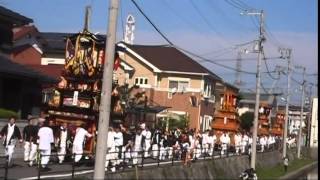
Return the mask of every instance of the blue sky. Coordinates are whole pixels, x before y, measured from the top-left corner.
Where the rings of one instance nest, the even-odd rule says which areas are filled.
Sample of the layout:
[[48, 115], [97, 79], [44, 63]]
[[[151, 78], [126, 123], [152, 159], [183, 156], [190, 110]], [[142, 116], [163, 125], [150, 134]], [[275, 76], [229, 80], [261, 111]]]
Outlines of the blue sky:
[[[240, 15], [241, 9], [248, 6], [265, 12], [265, 19], [267, 30], [267, 40], [264, 46], [266, 57], [279, 57], [278, 47], [289, 47], [293, 49], [293, 64], [307, 66], [307, 73], [318, 73], [318, 33], [317, 24], [318, 4], [317, 0], [233, 0], [135, 0], [150, 18], [169, 39], [177, 45], [220, 63], [233, 67], [236, 65], [234, 60], [223, 61], [227, 59], [236, 59], [237, 51], [233, 49], [223, 50], [237, 44], [254, 40], [258, 35], [258, 19], [253, 17]], [[90, 31], [106, 34], [109, 1], [95, 0], [6, 0], [0, 0], [0, 5], [13, 10], [33, 19], [39, 30], [45, 32], [78, 32], [83, 28], [84, 10], [86, 5], [92, 5], [92, 13]], [[166, 42], [161, 38], [141, 15], [129, 0], [121, 0], [121, 6], [118, 18], [118, 40], [122, 40], [123, 28], [122, 22], [125, 22], [126, 16], [130, 13], [136, 18], [135, 44], [166, 44]], [[233, 82], [235, 78], [235, 72], [209, 63], [200, 62], [205, 66], [229, 82]], [[256, 58], [256, 54], [242, 55], [243, 61], [242, 66], [244, 70], [252, 72], [256, 71], [256, 61], [249, 59]], [[241, 74], [242, 79], [246, 83], [245, 88], [255, 89], [255, 75]], [[274, 82], [265, 72], [262, 76], [262, 83], [267, 89]], [[276, 65], [286, 65], [285, 61], [278, 59], [268, 61], [268, 66], [272, 71]], [[292, 82], [294, 102], [299, 102], [298, 84]], [[279, 82], [279, 87], [285, 87], [286, 79], [284, 75]], [[293, 77], [301, 82], [301, 75], [297, 69]], [[317, 83], [317, 76], [308, 76], [308, 81]], [[262, 71], [266, 71], [265, 63], [262, 63]], [[239, 9], [233, 6], [242, 6]], [[252, 48], [248, 46], [244, 48]]]

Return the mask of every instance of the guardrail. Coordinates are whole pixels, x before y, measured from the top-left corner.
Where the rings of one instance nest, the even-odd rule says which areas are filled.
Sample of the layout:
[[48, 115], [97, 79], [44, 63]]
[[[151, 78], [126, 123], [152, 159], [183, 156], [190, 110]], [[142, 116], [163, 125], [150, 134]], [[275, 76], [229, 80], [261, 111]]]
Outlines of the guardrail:
[[[107, 164], [108, 166], [104, 168], [106, 168], [107, 173], [110, 173], [128, 170], [133, 170], [130, 168], [136, 166], [139, 168], [143, 168], [147, 166], [158, 166], [158, 167], [162, 164], [170, 165], [172, 166], [177, 163], [183, 163], [184, 165], [188, 165], [193, 161], [214, 159], [240, 155], [248, 155], [248, 151], [251, 146], [245, 146], [245, 153], [241, 153], [239, 154], [234, 151], [238, 148], [232, 146], [228, 146], [225, 152], [221, 152], [221, 145], [216, 146], [211, 148], [196, 148], [192, 149], [188, 148], [159, 148], [156, 150], [150, 150], [147, 152], [143, 150], [135, 151], [127, 150], [129, 149], [118, 148], [112, 151], [110, 149], [106, 156]], [[59, 154], [54, 152], [50, 155], [42, 155], [38, 150], [38, 154], [36, 159], [38, 172], [37, 177], [39, 180], [43, 174], [42, 162], [42, 158], [46, 156], [50, 157], [49, 159], [54, 157], [63, 156], [69, 157], [69, 162], [67, 158], [62, 164], [71, 166], [71, 178], [75, 178], [75, 173], [79, 170], [78, 167], [84, 164], [88, 164], [91, 166], [90, 169], [80, 169], [81, 170], [91, 170], [94, 164], [94, 153], [87, 153], [77, 154], [73, 153]], [[276, 150], [281, 148], [281, 142], [268, 147], [266, 147], [264, 152], [268, 152]], [[8, 158], [6, 155], [5, 172], [4, 179], [7, 179], [8, 173]], [[75, 156], [82, 155], [82, 158], [79, 162], [75, 162]], [[257, 152], [260, 153], [261, 145], [257, 145]], [[51, 162], [48, 166], [54, 165], [59, 163]], [[57, 171], [50, 171], [50, 173], [57, 173]], [[90, 156], [90, 159], [83, 158]], [[111, 172], [108, 170], [111, 169]]]

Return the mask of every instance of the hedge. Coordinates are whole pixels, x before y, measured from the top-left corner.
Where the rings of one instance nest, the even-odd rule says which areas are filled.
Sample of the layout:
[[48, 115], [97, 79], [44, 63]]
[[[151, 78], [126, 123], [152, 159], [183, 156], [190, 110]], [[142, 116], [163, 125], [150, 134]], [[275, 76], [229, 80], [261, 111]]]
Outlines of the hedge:
[[18, 117], [18, 116], [17, 112], [16, 112], [9, 110], [0, 108], [0, 118], [8, 118], [14, 116], [14, 117]]

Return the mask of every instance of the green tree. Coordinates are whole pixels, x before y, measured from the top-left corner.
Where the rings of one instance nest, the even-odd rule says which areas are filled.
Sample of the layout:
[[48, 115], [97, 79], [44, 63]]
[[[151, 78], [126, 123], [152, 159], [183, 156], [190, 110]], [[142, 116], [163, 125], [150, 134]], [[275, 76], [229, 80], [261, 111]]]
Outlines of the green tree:
[[254, 114], [253, 112], [246, 112], [240, 116], [240, 124], [241, 128], [247, 131], [250, 131], [250, 128], [253, 126]]

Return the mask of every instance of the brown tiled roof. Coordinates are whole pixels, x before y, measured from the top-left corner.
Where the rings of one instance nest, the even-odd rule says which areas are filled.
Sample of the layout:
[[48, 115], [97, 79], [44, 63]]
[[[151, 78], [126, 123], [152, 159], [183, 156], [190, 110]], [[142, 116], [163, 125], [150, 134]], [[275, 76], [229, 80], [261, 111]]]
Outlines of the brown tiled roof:
[[25, 65], [22, 65], [14, 62], [7, 57], [2, 55], [0, 55], [0, 74], [6, 74], [23, 77], [27, 77], [36, 79], [40, 79], [45, 82], [52, 82], [53, 80], [52, 78], [45, 75]]
[[31, 23], [33, 22], [33, 20], [22, 15], [16, 12], [10, 10], [2, 6], [0, 6], [0, 15], [2, 19], [2, 20], [7, 21], [8, 21], [13, 24], [17, 26]]
[[64, 65], [54, 65], [50, 64], [52, 65], [29, 65], [27, 66], [35, 70], [36, 71], [40, 72], [40, 73], [45, 75], [51, 78], [58, 80], [61, 75], [62, 70]]
[[25, 26], [15, 28], [13, 35], [13, 39], [14, 41], [19, 39], [27, 35], [28, 34], [33, 35], [33, 36], [38, 34], [39, 33], [37, 29], [34, 25], [29, 26], [29, 25]]
[[191, 73], [205, 73], [210, 75], [215, 79], [221, 80], [221, 78], [192, 59], [188, 56], [177, 49], [173, 47], [166, 45], [131, 45], [123, 43], [129, 48], [134, 51], [145, 59], [153, 65], [162, 71], [171, 71]]

